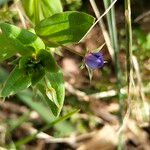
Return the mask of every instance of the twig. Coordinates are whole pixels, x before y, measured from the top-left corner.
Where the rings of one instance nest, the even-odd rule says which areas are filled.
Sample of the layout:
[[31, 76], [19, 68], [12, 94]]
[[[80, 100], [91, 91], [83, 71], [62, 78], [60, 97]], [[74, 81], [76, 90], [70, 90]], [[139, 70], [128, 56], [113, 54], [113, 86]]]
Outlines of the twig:
[[[72, 85], [67, 82], [65, 82], [65, 87], [68, 92], [72, 94], [77, 96], [80, 100], [89, 101], [91, 99], [98, 99], [112, 97], [117, 95], [118, 94], [116, 90], [113, 90], [105, 91], [93, 94], [88, 95], [84, 92], [74, 88]], [[125, 89], [126, 88], [122, 88], [121, 90], [121, 94], [125, 94], [127, 93]]]
[[145, 17], [149, 16], [150, 14], [150, 10], [146, 12], [145, 12], [137, 17], [134, 21], [136, 24], [138, 22]]
[[132, 56], [132, 59], [133, 65], [137, 78], [139, 88], [139, 92], [144, 103], [146, 100], [146, 99], [143, 89], [142, 79], [141, 78], [139, 66], [136, 56]]
[[[80, 135], [77, 136], [73, 135], [69, 137], [63, 138], [56, 138], [47, 134], [48, 133], [42, 132], [38, 133], [36, 136], [36, 138], [45, 140], [46, 143], [66, 143], [75, 147], [76, 146], [81, 142], [87, 140], [91, 138], [98, 132], [95, 131], [94, 131]], [[25, 125], [24, 123], [23, 128], [27, 129], [27, 130], [31, 135], [37, 133], [38, 131], [38, 130], [32, 127], [26, 126], [26, 123]]]
[[[139, 65], [137, 60], [136, 56], [133, 55], [132, 58], [133, 66], [136, 74], [137, 80], [138, 84], [137, 82], [138, 86], [139, 94], [140, 94], [140, 98], [142, 101], [142, 102], [146, 116], [150, 116], [150, 115], [149, 108], [148, 110], [146, 103], [147, 105], [147, 102], [143, 88], [144, 89], [143, 87], [142, 80], [141, 78]], [[149, 121], [150, 118], [149, 117], [145, 119]]]
[[72, 94], [77, 96], [79, 99], [83, 99], [85, 101], [89, 101], [89, 97], [86, 93], [74, 88], [72, 85], [67, 82], [65, 82], [65, 87], [68, 92]]

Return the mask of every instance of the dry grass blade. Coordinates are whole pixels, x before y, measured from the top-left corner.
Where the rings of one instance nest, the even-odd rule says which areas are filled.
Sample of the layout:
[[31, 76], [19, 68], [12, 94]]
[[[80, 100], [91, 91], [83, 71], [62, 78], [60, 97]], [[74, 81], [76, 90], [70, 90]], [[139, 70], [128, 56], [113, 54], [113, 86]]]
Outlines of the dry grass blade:
[[[99, 19], [99, 24], [101, 28], [102, 32], [103, 35], [107, 46], [108, 50], [113, 61], [114, 64], [114, 51], [112, 46], [110, 40], [108, 33], [105, 27], [105, 25], [102, 19], [100, 21]], [[100, 18], [100, 13], [95, 2], [95, 0], [90, 0], [91, 5], [98, 20], [99, 16]]]
[[84, 39], [88, 34], [100, 20], [106, 15], [117, 1], [118, 0], [114, 0], [112, 4], [106, 9], [108, 10], [105, 10], [105, 11], [96, 21], [87, 32], [84, 36], [79, 42], [82, 42]]

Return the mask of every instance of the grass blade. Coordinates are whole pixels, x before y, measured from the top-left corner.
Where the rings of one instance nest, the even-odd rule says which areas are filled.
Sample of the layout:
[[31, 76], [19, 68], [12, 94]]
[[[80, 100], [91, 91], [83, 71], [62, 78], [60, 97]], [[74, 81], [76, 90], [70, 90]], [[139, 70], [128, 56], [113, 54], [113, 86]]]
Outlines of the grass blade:
[[25, 144], [31, 141], [36, 138], [36, 135], [41, 132], [43, 132], [49, 129], [54, 126], [54, 125], [67, 119], [73, 115], [74, 114], [78, 112], [80, 110], [74, 110], [65, 115], [61, 117], [60, 117], [52, 122], [45, 126], [41, 129], [37, 131], [37, 133], [30, 135], [20, 140], [15, 143], [16, 147], [20, 147], [20, 146]]

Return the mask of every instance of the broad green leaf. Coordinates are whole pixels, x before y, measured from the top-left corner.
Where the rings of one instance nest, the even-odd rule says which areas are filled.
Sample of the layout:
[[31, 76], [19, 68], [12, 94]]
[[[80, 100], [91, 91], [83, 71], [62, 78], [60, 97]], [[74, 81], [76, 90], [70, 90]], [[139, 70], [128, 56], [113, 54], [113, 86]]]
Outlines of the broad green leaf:
[[[43, 42], [38, 36], [31, 32], [25, 29], [22, 29], [16, 26], [6, 23], [0, 23], [0, 27], [3, 33], [10, 38], [16, 39], [17, 40], [23, 44], [23, 45], [34, 48], [35, 51], [39, 51], [41, 49], [45, 49], [45, 46]], [[26, 51], [25, 51], [26, 53], [28, 52]]]
[[0, 35], [0, 62], [11, 57], [17, 53], [19, 53], [23, 55], [29, 55], [30, 53], [30, 49], [26, 47], [18, 41], [14, 39], [7, 37], [5, 36], [7, 35], [1, 34]]
[[[88, 30], [92, 25], [94, 21], [94, 18], [91, 16], [82, 12], [69, 11], [67, 12], [59, 13], [52, 16], [48, 18], [41, 21], [35, 28], [36, 33], [42, 38], [48, 41], [52, 42], [56, 42], [62, 44], [69, 44], [77, 42], [85, 35]], [[49, 46], [55, 46], [50, 44], [49, 44]]]
[[1, 95], [2, 97], [6, 97], [16, 93], [27, 88], [31, 85], [31, 80], [30, 78], [23, 69], [20, 69], [17, 67], [16, 66], [9, 76], [2, 90]]
[[[57, 13], [62, 12], [63, 9], [62, 8], [61, 0], [22, 0], [22, 3], [24, 8], [27, 15], [34, 24], [36, 23], [36, 18], [38, 15], [39, 19], [39, 20], [43, 20], [44, 19], [51, 16], [52, 15]], [[37, 6], [36, 4], [37, 2]]]
[[44, 98], [43, 100], [47, 103], [49, 107], [52, 111], [55, 116], [58, 116], [59, 115], [63, 105], [64, 101], [65, 92], [64, 83], [63, 75], [60, 69], [58, 72], [51, 72], [46, 74], [46, 79], [44, 84], [42, 83], [43, 84], [38, 84], [38, 86], [37, 86], [39, 90]]
[[58, 71], [58, 66], [54, 58], [51, 53], [45, 50], [41, 50], [37, 55], [37, 59], [39, 59], [43, 67], [45, 67], [45, 69], [49, 72], [54, 72]]

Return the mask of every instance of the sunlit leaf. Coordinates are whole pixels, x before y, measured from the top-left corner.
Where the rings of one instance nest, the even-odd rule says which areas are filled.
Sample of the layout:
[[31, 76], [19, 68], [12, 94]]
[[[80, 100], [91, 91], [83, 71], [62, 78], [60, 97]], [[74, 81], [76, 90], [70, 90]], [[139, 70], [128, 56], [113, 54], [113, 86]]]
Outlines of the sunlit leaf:
[[60, 69], [58, 72], [53, 72], [53, 73], [51, 72], [46, 74], [46, 79], [44, 83], [37, 84], [39, 85], [37, 86], [43, 97], [43, 99], [47, 104], [52, 111], [55, 116], [58, 116], [59, 115], [63, 105], [65, 93], [64, 82], [63, 75], [61, 71]]
[[[82, 12], [69, 11], [67, 12], [59, 13], [52, 16], [48, 18], [43, 20], [36, 26], [35, 30], [37, 34], [38, 35], [42, 38], [51, 42], [57, 42], [61, 44], [69, 44], [77, 42], [81, 39], [92, 25], [94, 21], [94, 18], [91, 16]], [[49, 46], [53, 46], [55, 45], [51, 45], [49, 42]]]
[[29, 50], [30, 52], [30, 49], [29, 49], [22, 44], [18, 41], [14, 39], [7, 37], [3, 34], [1, 34], [0, 37], [0, 62], [11, 57], [17, 53], [23, 54], [24, 55], [26, 51], [26, 55], [30, 54], [31, 53], [27, 51]]
[[60, 113], [60, 111], [63, 105], [65, 93], [64, 80], [63, 75], [61, 70], [57, 71], [59, 72], [49, 73], [46, 74], [46, 75], [49, 82], [49, 83], [53, 89], [54, 89], [56, 93], [57, 103], [55, 101], [55, 104], [59, 105], [59, 108], [58, 113]]
[[62, 12], [63, 10], [61, 2], [61, 0], [42, 0], [41, 3], [41, 9], [43, 13], [43, 15], [45, 18], [49, 17], [54, 14]]
[[[22, 3], [24, 8], [27, 15], [34, 24], [36, 23], [36, 17], [39, 16], [39, 20], [41, 20], [45, 18], [49, 17], [54, 14], [62, 12], [63, 8], [62, 7], [61, 0], [38, 0], [38, 1], [36, 0], [22, 0]], [[37, 1], [37, 5], [36, 6], [36, 1]]]
[[1, 95], [2, 97], [6, 97], [17, 93], [18, 92], [27, 88], [31, 85], [31, 80], [30, 78], [23, 69], [20, 69], [17, 67], [16, 66], [9, 76], [2, 90]]
[[54, 72], [58, 71], [58, 66], [54, 58], [51, 53], [45, 50], [41, 50], [37, 55], [37, 57], [40, 61], [41, 63], [45, 68], [48, 72]]
[[46, 88], [46, 94], [49, 99], [59, 108], [59, 103], [58, 105], [57, 97], [55, 89], [50, 86]]
[[[35, 51], [39, 51], [41, 49], [45, 49], [45, 46], [43, 42], [38, 36], [31, 32], [27, 30], [19, 28], [19, 27], [6, 23], [0, 23], [0, 27], [2, 30], [3, 34], [4, 34], [8, 37], [15, 39], [22, 43], [23, 45], [34, 48]], [[27, 53], [27, 51], [24, 52]]]

